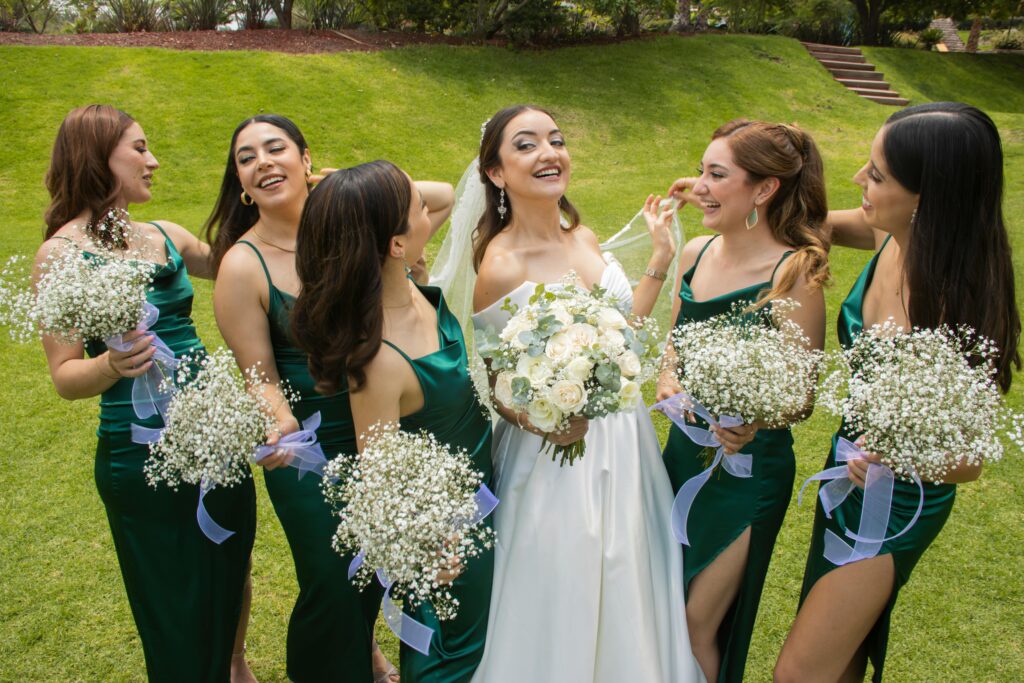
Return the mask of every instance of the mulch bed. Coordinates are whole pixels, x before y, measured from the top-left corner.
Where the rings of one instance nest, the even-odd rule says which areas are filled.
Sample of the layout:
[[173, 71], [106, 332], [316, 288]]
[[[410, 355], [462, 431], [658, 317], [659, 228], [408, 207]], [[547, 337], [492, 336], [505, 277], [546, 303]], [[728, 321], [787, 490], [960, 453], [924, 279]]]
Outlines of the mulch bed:
[[12, 45], [150, 47], [202, 51], [235, 50], [270, 51], [290, 53], [368, 52], [412, 45], [448, 44], [453, 45], [466, 44], [466, 41], [448, 36], [401, 32], [369, 32], [347, 29], [343, 31], [321, 30], [316, 31], [271, 29], [261, 30], [117, 33], [43, 34], [0, 32], [0, 45]]

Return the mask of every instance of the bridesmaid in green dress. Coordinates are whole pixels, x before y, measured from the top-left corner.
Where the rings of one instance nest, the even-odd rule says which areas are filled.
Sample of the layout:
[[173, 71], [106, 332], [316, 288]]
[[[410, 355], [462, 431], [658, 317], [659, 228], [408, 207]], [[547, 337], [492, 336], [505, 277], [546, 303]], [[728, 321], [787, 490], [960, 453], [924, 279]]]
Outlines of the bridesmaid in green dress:
[[[997, 368], [997, 381], [1003, 392], [1010, 388], [1012, 365], [1021, 366], [1017, 350], [1021, 323], [1016, 305], [1010, 246], [1002, 215], [1002, 153], [998, 131], [989, 117], [977, 109], [960, 103], [934, 103], [910, 107], [892, 115], [873, 140], [869, 160], [853, 178], [863, 191], [862, 208], [829, 213], [836, 245], [877, 250], [842, 305], [838, 321], [839, 342], [847, 347], [864, 328], [889, 319], [906, 328], [964, 324], [995, 341], [1002, 352]], [[861, 494], [868, 463], [880, 461], [876, 454], [867, 454], [867, 459], [849, 462], [849, 478], [859, 486], [827, 519], [818, 500], [799, 612], [776, 664], [776, 681], [862, 681], [870, 657], [876, 682], [882, 679], [891, 613], [900, 590], [923, 553], [938, 534], [952, 510], [957, 485], [979, 478], [981, 467], [965, 465], [951, 472], [942, 485], [925, 484], [925, 503], [920, 517], [907, 534], [884, 544], [877, 556], [837, 567], [823, 557], [825, 529], [843, 536], [844, 530], [858, 528], [863, 498]], [[903, 530], [918, 507], [918, 486], [897, 478], [886, 536]], [[836, 437], [857, 438], [843, 426], [837, 434], [825, 466], [834, 467]]]
[[[235, 130], [218, 202], [207, 224], [218, 276], [214, 297], [215, 314], [223, 336], [243, 368], [259, 363], [267, 379], [258, 389], [276, 406], [277, 429], [281, 436], [300, 429], [300, 424], [319, 411], [322, 420], [316, 435], [327, 457], [355, 452], [355, 438], [350, 415], [347, 387], [327, 395], [318, 394], [308, 370], [306, 354], [295, 346], [289, 330], [289, 315], [299, 288], [295, 267], [295, 244], [310, 179], [311, 156], [303, 134], [291, 120], [278, 115], [260, 115], [243, 121]], [[300, 480], [285, 450], [262, 459], [268, 493], [287, 536], [295, 565], [299, 593], [288, 624], [286, 673], [296, 682], [374, 680], [391, 683], [399, 677], [373, 642], [373, 629], [383, 592], [373, 585], [361, 594], [346, 578], [350, 559], [339, 556], [330, 545], [338, 521], [321, 494], [319, 477], [309, 473]], [[430, 221], [433, 230], [444, 222], [451, 207], [451, 186], [428, 182], [421, 185], [431, 201]], [[290, 407], [279, 388], [282, 379], [299, 395]], [[272, 434], [269, 444], [280, 438]]]
[[[142, 642], [149, 681], [225, 682], [231, 679], [236, 631], [243, 609], [243, 590], [255, 529], [255, 494], [251, 479], [234, 488], [213, 490], [205, 500], [212, 517], [236, 533], [218, 546], [205, 537], [196, 523], [197, 487], [182, 485], [178, 491], [148, 486], [143, 471], [149, 448], [131, 441], [131, 423], [153, 428], [163, 426], [159, 415], [141, 421], [134, 413], [131, 396], [133, 379], [150, 369], [155, 348], [148, 333], [133, 332], [124, 336], [135, 344], [126, 352], [107, 350], [102, 342], [64, 344], [45, 337], [43, 343], [54, 385], [63, 399], [101, 397], [95, 468], [96, 486], [104, 503], [130, 606]], [[64, 241], [76, 242], [88, 255], [100, 245], [152, 264], [154, 280], [146, 299], [159, 309], [159, 319], [151, 329], [178, 356], [205, 352], [190, 317], [194, 293], [187, 274], [210, 277], [209, 248], [181, 226], [166, 222], [118, 224], [109, 217], [150, 199], [151, 176], [159, 166], [138, 123], [125, 113], [107, 105], [90, 105], [69, 112], [57, 137], [46, 182], [52, 201], [46, 215], [47, 239], [37, 253], [37, 267]], [[235, 675], [248, 675], [244, 660], [235, 660]]]
[[[812, 347], [822, 349], [824, 337], [824, 301], [822, 287], [829, 277], [824, 227], [826, 204], [822, 166], [818, 150], [808, 134], [790, 126], [738, 120], [720, 126], [704, 154], [698, 178], [679, 178], [669, 192], [703, 210], [703, 226], [718, 233], [712, 237], [698, 237], [687, 243], [682, 252], [675, 314], [676, 325], [729, 311], [733, 305], [770, 306], [771, 299], [793, 299], [801, 304], [787, 316], [802, 326]], [[752, 454], [752, 477], [739, 479], [723, 471], [714, 474], [694, 500], [688, 523], [689, 546], [683, 549], [688, 625], [693, 651], [709, 681], [741, 682], [759, 602], [774, 544], [790, 499], [796, 470], [790, 429], [759, 429], [757, 424], [715, 430], [728, 455], [739, 452]], [[663, 457], [675, 491], [705, 468], [702, 449], [673, 424]], [[658, 384], [659, 401], [683, 390], [674, 374], [674, 354], [669, 351], [667, 367]], [[807, 415], [792, 415], [794, 423]]]
[[[299, 345], [309, 353], [310, 370], [320, 390], [329, 393], [348, 386], [352, 417], [360, 449], [367, 429], [376, 422], [399, 422], [403, 430], [428, 429], [440, 441], [468, 451], [487, 484], [492, 484], [490, 414], [479, 404], [469, 375], [467, 353], [460, 326], [437, 288], [417, 285], [407, 276], [409, 263], [417, 262], [432, 231], [427, 203], [406, 174], [389, 162], [378, 161], [333, 173], [315, 189], [306, 205], [299, 234], [297, 267], [302, 289], [293, 314], [293, 328]], [[469, 681], [481, 659], [485, 642], [492, 578], [493, 552], [487, 552], [439, 580], [453, 582], [452, 594], [461, 602], [457, 618], [441, 623], [427, 602], [409, 614], [435, 631], [426, 656], [404, 645], [401, 654], [403, 683], [456, 683]]]

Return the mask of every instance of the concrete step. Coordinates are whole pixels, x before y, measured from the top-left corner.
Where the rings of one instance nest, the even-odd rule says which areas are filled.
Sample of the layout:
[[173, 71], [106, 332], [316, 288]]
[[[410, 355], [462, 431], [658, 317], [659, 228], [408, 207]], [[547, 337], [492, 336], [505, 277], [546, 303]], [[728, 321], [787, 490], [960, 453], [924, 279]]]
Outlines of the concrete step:
[[[835, 79], [848, 88], [861, 88], [886, 90], [890, 89], [890, 83], [880, 79], [876, 80], [860, 79], [837, 78]], [[881, 76], [880, 72], [878, 75]]]
[[820, 61], [827, 61], [857, 63], [866, 63], [866, 58], [861, 55], [828, 53], [815, 51], [811, 50], [810, 54]]
[[908, 99], [897, 97], [883, 97], [871, 95], [860, 95], [865, 98], [880, 104], [896, 106], [904, 106], [910, 103]]
[[884, 76], [883, 72], [846, 69], [828, 69], [836, 79], [874, 80], [881, 81]]
[[898, 93], [887, 88], [874, 88], [852, 87], [848, 88], [859, 95], [867, 96], [870, 95], [880, 97], [899, 97]]
[[811, 52], [821, 52], [838, 54], [857, 55], [861, 54], [860, 48], [855, 48], [829, 45], [806, 42], [801, 43]]
[[830, 60], [819, 60], [821, 64], [830, 70], [838, 69], [843, 70], [868, 71], [874, 71], [875, 68], [873, 64], [864, 64]]

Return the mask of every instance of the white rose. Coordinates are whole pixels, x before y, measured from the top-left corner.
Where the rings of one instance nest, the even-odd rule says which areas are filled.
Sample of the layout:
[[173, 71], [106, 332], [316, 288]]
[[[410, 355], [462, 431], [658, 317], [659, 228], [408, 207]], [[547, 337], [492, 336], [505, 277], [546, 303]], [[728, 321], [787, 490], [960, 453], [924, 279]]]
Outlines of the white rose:
[[545, 355], [552, 360], [558, 362], [562, 362], [566, 360], [573, 354], [574, 350], [567, 332], [558, 332], [548, 339], [545, 349]]
[[573, 323], [573, 317], [563, 305], [556, 303], [549, 308], [549, 313], [555, 317], [555, 319], [562, 323], [566, 328]]
[[500, 335], [501, 341], [512, 342], [517, 348], [525, 348], [525, 345], [520, 342], [518, 338], [520, 333], [534, 329], [535, 325], [533, 321], [526, 315], [521, 316], [517, 315], [509, 320]]
[[624, 380], [621, 385], [619, 392], [619, 410], [626, 410], [635, 408], [640, 397], [641, 392], [639, 383], [628, 380]]
[[551, 403], [563, 413], [568, 414], [576, 413], [587, 403], [587, 392], [582, 382], [574, 379], [563, 379], [556, 382], [550, 389], [549, 396]]
[[565, 332], [569, 337], [572, 344], [577, 350], [593, 346], [597, 341], [597, 329], [593, 326], [586, 323], [575, 323], [566, 328]]
[[501, 372], [497, 377], [494, 389], [494, 397], [499, 403], [507, 407], [513, 407], [512, 381], [513, 377], [513, 373], [509, 372]]
[[642, 368], [640, 360], [636, 353], [630, 350], [626, 350], [617, 360], [619, 368], [623, 375], [627, 377], [635, 377], [640, 373]]
[[544, 432], [551, 432], [560, 424], [562, 417], [559, 411], [549, 400], [542, 398], [538, 398], [531, 402], [527, 409], [528, 418], [535, 427]]
[[597, 320], [598, 327], [603, 331], [611, 329], [616, 330], [624, 329], [628, 324], [624, 316], [617, 310], [613, 308], [604, 308], [598, 313]]
[[606, 329], [601, 331], [601, 339], [600, 343], [601, 347], [612, 355], [616, 354], [625, 347], [625, 339], [622, 333], [615, 329]]
[[532, 386], [537, 387], [545, 384], [550, 379], [554, 372], [549, 364], [549, 359], [543, 355], [532, 357], [524, 354], [519, 357], [516, 370], [517, 374], [527, 377], [530, 381]]
[[565, 371], [568, 376], [579, 381], [584, 382], [589, 379], [594, 367], [594, 363], [586, 356], [578, 356], [567, 364]]

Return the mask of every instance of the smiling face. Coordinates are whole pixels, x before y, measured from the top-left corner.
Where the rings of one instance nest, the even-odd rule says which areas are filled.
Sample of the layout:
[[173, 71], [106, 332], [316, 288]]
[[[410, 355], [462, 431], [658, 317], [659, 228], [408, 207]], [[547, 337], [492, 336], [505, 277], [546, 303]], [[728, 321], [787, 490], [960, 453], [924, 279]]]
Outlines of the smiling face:
[[308, 194], [306, 176], [311, 164], [308, 150], [300, 150], [283, 129], [266, 122], [257, 122], [249, 125], [238, 133], [233, 154], [236, 170], [243, 189], [254, 201], [261, 210], [283, 206], [295, 202], [304, 202]]
[[858, 171], [853, 180], [863, 191], [861, 208], [868, 224], [877, 229], [890, 233], [908, 230], [914, 213], [919, 201], [919, 195], [910, 192], [893, 177], [884, 156], [884, 137], [886, 128], [882, 127], [873, 140], [869, 161]]
[[143, 130], [136, 121], [125, 130], [110, 157], [108, 163], [110, 170], [117, 180], [124, 205], [144, 203], [150, 200], [153, 173], [160, 165], [149, 150], [148, 143]]
[[505, 189], [511, 201], [546, 199], [557, 201], [565, 194], [571, 174], [571, 163], [563, 135], [549, 114], [536, 110], [527, 110], [511, 119], [504, 129], [499, 153], [501, 165], [488, 171], [488, 175], [497, 187]]
[[736, 164], [727, 137], [719, 137], [710, 143], [705, 151], [699, 170], [700, 178], [693, 188], [693, 193], [699, 200], [704, 213], [703, 227], [719, 232], [742, 228], [745, 221], [756, 205], [762, 215], [765, 198], [764, 183], [752, 183], [749, 173]]

